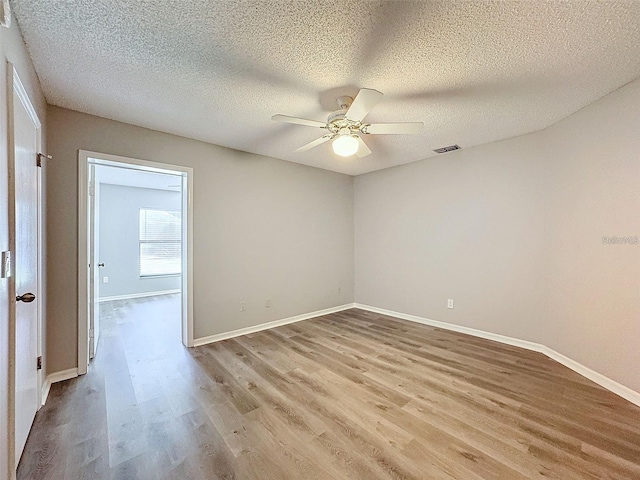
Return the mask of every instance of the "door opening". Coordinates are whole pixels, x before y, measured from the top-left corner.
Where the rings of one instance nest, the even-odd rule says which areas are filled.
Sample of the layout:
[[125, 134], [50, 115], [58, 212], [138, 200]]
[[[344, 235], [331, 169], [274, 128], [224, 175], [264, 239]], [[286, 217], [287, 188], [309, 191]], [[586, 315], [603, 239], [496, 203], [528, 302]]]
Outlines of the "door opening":
[[[192, 172], [190, 168], [81, 151], [79, 157], [79, 187], [80, 197], [79, 220], [79, 264], [87, 267], [79, 269], [79, 301], [78, 374], [86, 373], [90, 360], [97, 355], [100, 331], [114, 326], [111, 316], [114, 306], [120, 309], [125, 306], [134, 311], [140, 320], [135, 326], [142, 325], [153, 307], [149, 302], [159, 300], [162, 307], [154, 313], [175, 311], [180, 318], [180, 325], [174, 330], [186, 347], [193, 346], [192, 305], [191, 230], [192, 226], [191, 195]], [[109, 321], [101, 328], [101, 315]], [[141, 310], [146, 305], [148, 312]]]

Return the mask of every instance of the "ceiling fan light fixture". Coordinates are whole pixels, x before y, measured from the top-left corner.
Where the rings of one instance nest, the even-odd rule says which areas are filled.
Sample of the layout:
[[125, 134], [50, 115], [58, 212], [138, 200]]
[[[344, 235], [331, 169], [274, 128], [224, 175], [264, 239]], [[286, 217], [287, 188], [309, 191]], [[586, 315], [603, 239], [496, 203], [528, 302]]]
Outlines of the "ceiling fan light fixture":
[[272, 120], [281, 122], [325, 129], [324, 135], [294, 150], [295, 153], [305, 152], [327, 142], [331, 141], [333, 150], [336, 155], [344, 157], [355, 155], [362, 158], [372, 153], [360, 134], [416, 134], [420, 133], [424, 125], [420, 122], [384, 123], [375, 124], [363, 123], [363, 119], [378, 102], [383, 94], [377, 90], [362, 88], [354, 98], [344, 96], [337, 99], [340, 110], [330, 113], [326, 122], [318, 121], [278, 114], [272, 116]]
[[358, 151], [359, 143], [357, 137], [354, 135], [350, 135], [340, 135], [332, 142], [332, 146], [334, 153], [340, 156], [347, 157], [353, 155]]

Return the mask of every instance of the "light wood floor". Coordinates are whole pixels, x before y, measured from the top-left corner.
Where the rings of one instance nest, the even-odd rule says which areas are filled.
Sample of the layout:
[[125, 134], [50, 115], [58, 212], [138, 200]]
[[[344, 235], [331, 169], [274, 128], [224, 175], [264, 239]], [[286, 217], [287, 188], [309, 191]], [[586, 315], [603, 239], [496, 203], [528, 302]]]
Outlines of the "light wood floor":
[[95, 362], [86, 376], [53, 386], [47, 405], [39, 412], [19, 468], [19, 479], [271, 479], [518, 479], [522, 478], [601, 479], [640, 479], [640, 409], [542, 355], [488, 341], [357, 310], [351, 310], [189, 350], [180, 345], [178, 320], [176, 299], [158, 298], [140, 302], [112, 303]]

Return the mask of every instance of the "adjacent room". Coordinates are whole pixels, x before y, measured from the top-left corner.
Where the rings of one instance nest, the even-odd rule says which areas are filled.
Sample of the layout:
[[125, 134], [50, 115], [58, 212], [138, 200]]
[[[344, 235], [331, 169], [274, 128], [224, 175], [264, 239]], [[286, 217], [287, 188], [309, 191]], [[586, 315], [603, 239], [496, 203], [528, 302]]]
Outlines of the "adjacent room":
[[0, 176], [0, 478], [9, 480], [164, 479], [639, 479], [640, 467], [640, 1], [310, 1], [10, 0], [0, 3]]
[[106, 343], [108, 348], [123, 348], [129, 358], [155, 357], [173, 346], [181, 345], [182, 317], [181, 313], [182, 283], [182, 220], [183, 192], [182, 175], [144, 171], [126, 163], [119, 166], [99, 165], [91, 164], [92, 172], [86, 199], [93, 213], [89, 244], [93, 246], [94, 254], [89, 260], [90, 265], [95, 265], [94, 290], [89, 292], [89, 360], [98, 356], [98, 346]]

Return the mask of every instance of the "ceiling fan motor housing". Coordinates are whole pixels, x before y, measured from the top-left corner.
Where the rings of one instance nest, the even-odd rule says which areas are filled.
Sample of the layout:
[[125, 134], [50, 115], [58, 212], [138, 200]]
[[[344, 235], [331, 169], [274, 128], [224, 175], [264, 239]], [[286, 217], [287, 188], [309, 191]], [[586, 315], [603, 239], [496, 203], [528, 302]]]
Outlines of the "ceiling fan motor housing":
[[339, 96], [336, 100], [339, 109], [329, 114], [327, 121], [327, 125], [332, 125], [336, 127], [336, 131], [347, 126], [350, 122], [345, 117], [346, 113], [353, 102], [353, 98], [349, 96]]
[[327, 119], [327, 123], [332, 124], [332, 123], [336, 123], [345, 119], [345, 114], [347, 110], [348, 109], [341, 109], [330, 113]]
[[360, 122], [355, 122], [346, 118], [345, 115], [349, 108], [353, 102], [353, 98], [349, 96], [341, 96], [336, 99], [337, 106], [338, 105], [340, 109], [333, 112], [327, 117], [327, 126], [334, 134], [338, 134], [341, 130], [344, 134], [344, 129], [348, 128], [352, 134], [357, 133], [360, 127]]

